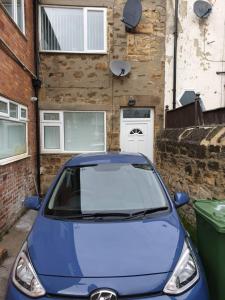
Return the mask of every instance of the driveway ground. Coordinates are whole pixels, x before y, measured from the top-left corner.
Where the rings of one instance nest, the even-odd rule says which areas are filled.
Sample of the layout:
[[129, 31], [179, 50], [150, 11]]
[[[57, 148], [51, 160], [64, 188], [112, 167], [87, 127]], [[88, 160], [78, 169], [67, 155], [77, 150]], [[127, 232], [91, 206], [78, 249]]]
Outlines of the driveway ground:
[[37, 213], [33, 211], [29, 211], [25, 214], [21, 218], [9, 232], [9, 233], [4, 236], [2, 241], [0, 243], [0, 247], [3, 248], [7, 249], [8, 253], [8, 256], [0, 266], [0, 300], [4, 300], [6, 289], [8, 277], [14, 261], [26, 237], [30, 230], [35, 218], [36, 214]]

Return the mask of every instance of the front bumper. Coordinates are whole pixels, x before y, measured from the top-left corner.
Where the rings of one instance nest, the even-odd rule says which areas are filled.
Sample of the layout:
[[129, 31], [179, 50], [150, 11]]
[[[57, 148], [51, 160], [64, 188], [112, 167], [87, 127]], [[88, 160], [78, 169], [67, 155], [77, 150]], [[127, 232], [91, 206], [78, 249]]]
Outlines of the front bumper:
[[[149, 296], [149, 297], [145, 295], [143, 296], [131, 296], [133, 297], [126, 296], [128, 297], [124, 296], [122, 297], [128, 300], [130, 299], [141, 300], [174, 300], [209, 300], [209, 298], [207, 286], [205, 281], [202, 277], [190, 290], [183, 294], [177, 296], [165, 295], [159, 295]], [[29, 300], [34, 299], [27, 296], [22, 293], [15, 287], [11, 281], [9, 283], [7, 292], [5, 300]], [[57, 296], [51, 295], [51, 300], [60, 300], [73, 299], [77, 299], [77, 297], [66, 297], [58, 295]], [[41, 300], [49, 300], [49, 296], [47, 295], [39, 298], [37, 299]], [[88, 297], [85, 299], [89, 299]]]

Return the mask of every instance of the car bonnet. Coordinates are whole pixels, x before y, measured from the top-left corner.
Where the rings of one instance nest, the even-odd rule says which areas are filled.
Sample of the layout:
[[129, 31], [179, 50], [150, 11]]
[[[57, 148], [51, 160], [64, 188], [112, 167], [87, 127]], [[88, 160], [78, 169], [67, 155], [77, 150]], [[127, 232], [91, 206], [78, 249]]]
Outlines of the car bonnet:
[[28, 238], [28, 249], [31, 260], [37, 273], [42, 275], [55, 276], [63, 276], [81, 278], [94, 277], [98, 278], [111, 277], [136, 276], [171, 272], [174, 268], [178, 260], [183, 247], [184, 239], [184, 232], [179, 220], [175, 211], [170, 213], [159, 215], [156, 217], [137, 220], [106, 222], [95, 222], [83, 221], [77, 222], [58, 220], [53, 220], [39, 215]]

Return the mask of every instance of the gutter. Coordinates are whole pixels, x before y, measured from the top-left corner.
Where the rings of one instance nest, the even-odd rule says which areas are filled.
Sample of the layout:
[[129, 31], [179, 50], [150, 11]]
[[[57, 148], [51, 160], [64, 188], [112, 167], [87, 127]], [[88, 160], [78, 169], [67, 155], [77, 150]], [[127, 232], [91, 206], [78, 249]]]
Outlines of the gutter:
[[39, 41], [38, 20], [38, 0], [35, 0], [33, 6], [34, 4], [33, 11], [33, 22], [34, 42], [34, 61], [35, 65], [36, 79], [33, 79], [32, 84], [33, 82], [34, 93], [37, 100], [35, 102], [35, 106], [36, 126], [36, 166], [37, 172], [36, 176], [37, 182], [37, 191], [39, 196], [41, 192], [40, 167], [40, 125], [39, 104], [39, 100], [38, 98], [39, 94], [39, 90], [41, 86], [41, 81], [39, 78], [39, 64], [40, 66], [39, 59]]
[[178, 35], [178, 22], [179, 4], [179, 0], [175, 0], [175, 7], [174, 24], [174, 51], [173, 68], [173, 109], [177, 108], [176, 107], [177, 88], [177, 53]]

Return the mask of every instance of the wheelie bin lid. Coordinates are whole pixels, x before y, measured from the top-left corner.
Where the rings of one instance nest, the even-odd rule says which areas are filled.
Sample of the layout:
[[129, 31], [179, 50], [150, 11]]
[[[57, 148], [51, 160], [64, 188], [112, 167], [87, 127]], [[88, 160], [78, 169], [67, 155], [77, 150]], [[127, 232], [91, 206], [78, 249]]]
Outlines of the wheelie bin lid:
[[213, 200], [195, 200], [194, 203], [194, 208], [196, 212], [197, 213], [207, 220], [208, 222], [212, 224], [217, 231], [217, 232], [221, 233], [225, 233], [225, 200], [221, 201]]

